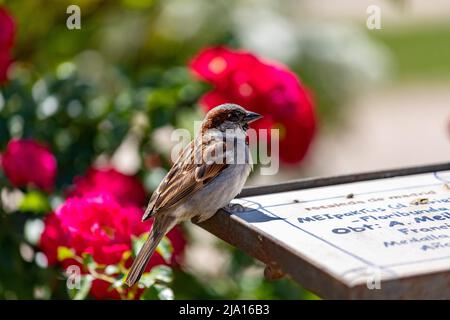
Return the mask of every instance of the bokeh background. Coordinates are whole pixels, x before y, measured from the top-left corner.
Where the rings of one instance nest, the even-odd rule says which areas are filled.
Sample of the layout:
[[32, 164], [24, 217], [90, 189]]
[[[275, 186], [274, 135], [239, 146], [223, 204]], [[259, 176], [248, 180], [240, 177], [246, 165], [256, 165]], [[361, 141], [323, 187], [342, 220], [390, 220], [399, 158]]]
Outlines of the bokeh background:
[[[33, 138], [48, 145], [57, 158], [58, 170], [54, 192], [47, 194], [29, 186], [17, 188], [0, 172], [2, 203], [0, 227], [0, 298], [74, 298], [67, 292], [61, 266], [50, 266], [40, 253], [39, 236], [45, 216], [62, 204], [75, 177], [82, 175], [91, 167], [108, 164], [123, 174], [137, 176], [149, 195], [170, 167], [171, 133], [174, 128], [182, 127], [192, 130], [192, 122], [204, 116], [198, 99], [211, 88], [209, 84], [193, 78], [188, 62], [205, 48], [219, 45], [245, 50], [259, 57], [284, 64], [298, 76], [314, 97], [317, 129], [306, 157], [294, 164], [283, 164], [277, 176], [252, 175], [247, 184], [257, 185], [307, 177], [331, 175], [444, 162], [449, 160], [450, 129], [450, 3], [445, 0], [391, 0], [381, 1], [347, 0], [334, 1], [316, 0], [257, 1], [247, 0], [84, 0], [13, 0], [0, 2], [9, 12], [16, 24], [14, 45], [11, 49], [12, 63], [8, 70], [8, 79], [0, 88], [0, 155], [13, 138]], [[186, 224], [181, 231], [186, 242], [181, 263], [173, 268], [168, 286], [144, 296], [150, 298], [313, 299], [320, 298], [288, 279], [269, 282], [263, 278], [263, 265], [195, 226]], [[75, 4], [81, 8], [81, 30], [67, 30], [67, 6]], [[368, 7], [374, 4], [381, 8], [381, 29], [369, 30], [366, 25]], [[85, 298], [94, 297], [87, 287]]]

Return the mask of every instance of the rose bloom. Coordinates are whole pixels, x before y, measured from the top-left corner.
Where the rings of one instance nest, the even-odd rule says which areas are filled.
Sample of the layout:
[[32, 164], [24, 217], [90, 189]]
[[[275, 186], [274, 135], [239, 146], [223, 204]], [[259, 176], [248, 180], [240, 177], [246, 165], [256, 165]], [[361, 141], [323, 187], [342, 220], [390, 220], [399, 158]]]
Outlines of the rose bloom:
[[0, 6], [0, 48], [3, 49], [11, 49], [13, 45], [14, 41], [15, 31], [15, 25], [14, 21], [12, 17], [6, 9], [6, 8]]
[[45, 191], [51, 191], [54, 187], [57, 170], [57, 164], [56, 159], [47, 147], [33, 140], [23, 139], [13, 139], [8, 144], [5, 151], [1, 157], [1, 165], [5, 174], [13, 185], [17, 187], [23, 187], [29, 185], [35, 186]]
[[[280, 137], [280, 158], [286, 163], [297, 163], [301, 161], [308, 150], [316, 129], [316, 120], [313, 102], [309, 92], [300, 82], [297, 76], [285, 66], [276, 63], [264, 61], [249, 52], [232, 50], [224, 47], [216, 47], [203, 50], [190, 62], [190, 67], [195, 75], [213, 85], [213, 90], [207, 93], [202, 97], [200, 102], [203, 108], [207, 111], [222, 103], [236, 103], [251, 111], [261, 113], [265, 117], [255, 122], [252, 127], [256, 129], [279, 129]], [[270, 132], [269, 130], [268, 142], [270, 142]]]
[[10, 51], [12, 47], [14, 42], [15, 32], [15, 24], [13, 19], [6, 9], [4, 7], [0, 7], [0, 83], [6, 82], [7, 78], [7, 72], [12, 60]]
[[8, 69], [12, 61], [12, 59], [9, 52], [6, 50], [0, 49], [0, 84], [6, 82], [8, 79]]
[[74, 178], [74, 186], [68, 191], [69, 196], [77, 196], [82, 197], [94, 193], [94, 194], [99, 192], [111, 194], [117, 201], [123, 205], [127, 205], [144, 206], [147, 201], [147, 195], [143, 186], [137, 177], [130, 176], [123, 174], [112, 168], [104, 168], [100, 169], [96, 168], [90, 168], [84, 176]]
[[[76, 197], [67, 199], [64, 204], [54, 212], [45, 217], [45, 227], [40, 240], [40, 246], [51, 265], [58, 263], [57, 258], [57, 251], [60, 246], [72, 248], [79, 257], [84, 253], [90, 253], [97, 264], [114, 265], [120, 262], [125, 251], [131, 250], [132, 246], [131, 240], [132, 235], [139, 236], [150, 230], [151, 222], [142, 223], [141, 218], [143, 213], [140, 208], [129, 206], [123, 207], [109, 194], [97, 194], [99, 195], [80, 198]], [[179, 228], [175, 228], [167, 234], [173, 247], [172, 266], [180, 262], [185, 245], [185, 240]], [[98, 299], [107, 298], [117, 299], [121, 297], [116, 290], [110, 290], [110, 284], [103, 280], [95, 279], [90, 292], [93, 297]], [[164, 259], [156, 252], [147, 267], [147, 271], [156, 265], [165, 264]], [[62, 266], [66, 267], [72, 264], [77, 264], [73, 259], [67, 259], [62, 262]], [[127, 259], [126, 266], [131, 267], [131, 259]]]

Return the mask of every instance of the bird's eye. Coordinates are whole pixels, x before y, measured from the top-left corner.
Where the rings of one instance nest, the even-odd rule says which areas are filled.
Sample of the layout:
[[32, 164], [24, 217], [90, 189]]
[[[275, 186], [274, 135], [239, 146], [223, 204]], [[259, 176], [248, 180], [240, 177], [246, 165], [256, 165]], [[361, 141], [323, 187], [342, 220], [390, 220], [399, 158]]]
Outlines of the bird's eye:
[[229, 121], [236, 122], [239, 120], [239, 116], [235, 113], [229, 113], [227, 117]]

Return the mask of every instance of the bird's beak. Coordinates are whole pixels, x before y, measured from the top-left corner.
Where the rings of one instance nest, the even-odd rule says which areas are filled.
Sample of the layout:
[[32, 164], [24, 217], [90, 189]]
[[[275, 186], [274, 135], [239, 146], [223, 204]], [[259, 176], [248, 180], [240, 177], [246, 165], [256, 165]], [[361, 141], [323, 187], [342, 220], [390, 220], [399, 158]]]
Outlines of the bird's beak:
[[247, 112], [243, 120], [246, 123], [250, 123], [259, 119], [263, 117], [263, 116], [257, 113], [248, 111]]

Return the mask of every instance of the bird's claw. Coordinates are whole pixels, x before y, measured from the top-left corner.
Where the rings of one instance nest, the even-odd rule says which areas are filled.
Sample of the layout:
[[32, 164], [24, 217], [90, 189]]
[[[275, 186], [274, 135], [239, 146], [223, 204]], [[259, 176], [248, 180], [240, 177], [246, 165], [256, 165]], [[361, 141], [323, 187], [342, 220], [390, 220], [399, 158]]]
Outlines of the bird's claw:
[[240, 204], [238, 203], [229, 203], [224, 209], [232, 213], [235, 212], [242, 212], [246, 211], [246, 208]]

